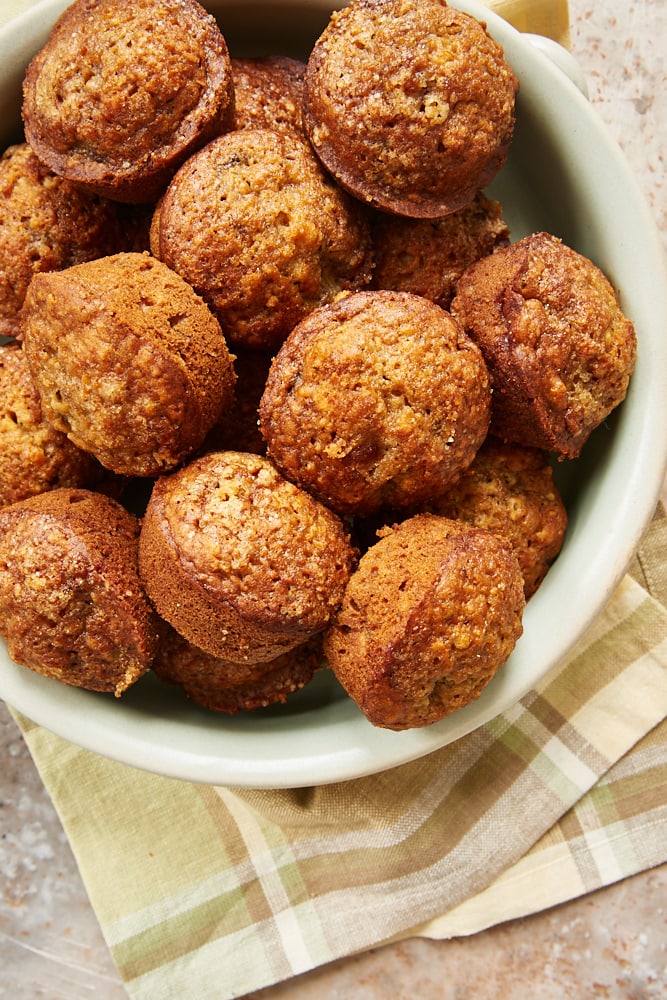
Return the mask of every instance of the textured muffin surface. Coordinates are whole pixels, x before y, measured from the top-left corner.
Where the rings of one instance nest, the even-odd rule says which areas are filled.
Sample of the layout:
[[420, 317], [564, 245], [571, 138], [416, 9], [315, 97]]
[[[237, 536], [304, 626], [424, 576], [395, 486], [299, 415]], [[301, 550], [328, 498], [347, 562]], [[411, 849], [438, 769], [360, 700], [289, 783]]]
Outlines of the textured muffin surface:
[[389, 532], [364, 554], [350, 580], [339, 612], [324, 638], [324, 651], [331, 669], [368, 719], [376, 726], [398, 730], [430, 725], [477, 698], [509, 656], [522, 631], [523, 587], [519, 566], [508, 542], [487, 531], [426, 513], [408, 519]]
[[138, 522], [114, 500], [89, 491], [62, 488], [24, 500], [0, 509], [0, 629], [13, 660], [49, 677], [71, 685], [120, 695], [149, 669], [157, 647], [158, 625], [139, 580], [137, 564]]
[[549, 233], [534, 233], [472, 265], [460, 278], [451, 309], [485, 355], [493, 385], [492, 431], [500, 438], [553, 451], [564, 457], [575, 458], [595, 427], [624, 399], [635, 362], [637, 345], [633, 324], [622, 311], [610, 281], [594, 263]]
[[0, 345], [0, 507], [58, 487], [71, 486], [94, 486], [99, 484], [102, 471], [96, 460], [70, 442], [66, 435], [56, 430], [43, 418], [39, 397], [30, 374], [24, 352], [17, 343]]
[[519, 86], [498, 44], [490, 37], [481, 22], [436, 0], [354, 0], [341, 11], [335, 13], [309, 56], [305, 80], [304, 124], [316, 152], [341, 184], [376, 207], [403, 215], [432, 217], [443, 216], [467, 204], [489, 182], [504, 161], [513, 130], [515, 93]]
[[156, 475], [174, 467], [198, 447], [223, 410], [232, 403], [234, 380], [233, 361], [217, 321], [188, 284], [163, 264], [146, 254], [126, 253], [86, 263], [58, 272], [36, 275], [30, 286], [21, 318], [24, 346], [46, 419], [82, 449], [90, 452], [107, 468], [124, 475]]
[[140, 544], [140, 568], [148, 593], [162, 617], [194, 645], [216, 657], [239, 662], [260, 662], [272, 659], [322, 631], [338, 606], [355, 556], [339, 519], [305, 492], [285, 480], [268, 460], [261, 456], [237, 452], [218, 452], [205, 455], [155, 484], [143, 523]]
[[490, 402], [489, 380], [480, 352], [446, 311], [420, 297], [399, 292], [371, 291], [345, 296], [310, 315], [292, 332], [273, 362], [260, 405], [260, 424], [270, 455], [285, 475], [343, 514], [367, 514], [381, 507], [400, 507], [423, 502], [455, 480], [472, 460], [487, 432]]
[[535, 593], [562, 547], [568, 522], [567, 512], [557, 487], [547, 455], [544, 451], [525, 446], [506, 444], [488, 437], [461, 479], [429, 508], [432, 512], [457, 520], [462, 520], [505, 537], [510, 541], [519, 563], [524, 581], [524, 592], [527, 599]]
[[274, 350], [302, 317], [343, 289], [363, 287], [370, 279], [369, 236], [367, 223], [359, 207], [324, 175], [306, 143], [294, 136], [265, 129], [243, 129], [224, 135], [190, 158], [173, 179], [156, 213], [151, 242], [153, 253], [189, 281], [213, 309], [232, 345]]
[[230, 60], [225, 41], [211, 15], [193, 0], [77, 0], [59, 17], [46, 43], [29, 65], [24, 82], [23, 116], [27, 138], [39, 157], [59, 174], [118, 200], [149, 201], [157, 197], [180, 162], [214, 133], [226, 109], [233, 112], [233, 90]]
[[24, 143], [7, 148], [0, 161], [0, 335], [14, 336], [18, 333], [19, 313], [31, 278], [35, 272], [58, 270], [77, 263], [126, 249], [125, 219], [118, 204], [84, 192], [56, 175], [40, 162], [29, 146]]

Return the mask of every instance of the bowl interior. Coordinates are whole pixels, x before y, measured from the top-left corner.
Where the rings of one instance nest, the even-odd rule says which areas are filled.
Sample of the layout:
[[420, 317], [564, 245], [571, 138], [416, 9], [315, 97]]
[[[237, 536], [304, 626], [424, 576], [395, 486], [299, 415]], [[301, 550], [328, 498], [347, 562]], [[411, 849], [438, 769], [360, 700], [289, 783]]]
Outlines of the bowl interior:
[[[293, 787], [356, 778], [414, 759], [462, 736], [518, 701], [570, 650], [616, 587], [654, 510], [664, 476], [667, 453], [667, 342], [662, 329], [667, 309], [667, 283], [657, 230], [625, 161], [584, 96], [562, 71], [527, 39], [474, 0], [453, 4], [487, 22], [520, 80], [516, 133], [507, 162], [489, 190], [501, 201], [514, 238], [547, 229], [598, 263], [619, 291], [623, 308], [636, 324], [639, 346], [637, 365], [626, 402], [592, 436], [578, 461], [556, 463], [556, 475], [568, 508], [569, 528], [563, 551], [524, 613], [524, 633], [511, 657], [478, 701], [428, 729], [393, 734], [372, 727], [326, 671], [284, 705], [234, 718], [203, 711], [149, 675], [117, 702], [114, 698], [60, 685], [12, 663], [0, 645], [0, 696], [30, 718], [79, 745], [136, 766], [184, 779], [242, 786]], [[218, 18], [232, 55], [282, 53], [305, 58], [336, 5], [328, 1], [256, 2], [205, 3]], [[45, 39], [51, 25], [66, 3], [62, 0], [44, 0], [37, 8], [0, 29], [0, 117], [4, 146], [20, 137], [20, 84], [25, 64]]]

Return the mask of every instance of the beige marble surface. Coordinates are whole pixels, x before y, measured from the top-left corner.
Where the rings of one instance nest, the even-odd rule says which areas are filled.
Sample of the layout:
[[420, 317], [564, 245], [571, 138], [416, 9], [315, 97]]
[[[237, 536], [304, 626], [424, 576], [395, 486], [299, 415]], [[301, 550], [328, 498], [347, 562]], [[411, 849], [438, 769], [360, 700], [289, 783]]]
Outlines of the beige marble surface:
[[[452, 1000], [470, 996], [484, 1000], [568, 1000], [572, 998], [604, 998], [608, 1000], [658, 1000], [667, 996], [667, 865], [530, 918], [507, 923], [473, 937], [442, 942], [412, 940], [333, 964], [254, 996], [263, 1000], [383, 1000], [387, 997]], [[0, 997], [15, 1000], [85, 1000], [122, 1000], [126, 995], [107, 950], [66, 839], [20, 735], [4, 706], [0, 706]], [[571, 0], [572, 47], [588, 81], [591, 99], [624, 149], [653, 208], [667, 248], [667, 192], [665, 182], [667, 147], [667, 2], [663, 0]]]

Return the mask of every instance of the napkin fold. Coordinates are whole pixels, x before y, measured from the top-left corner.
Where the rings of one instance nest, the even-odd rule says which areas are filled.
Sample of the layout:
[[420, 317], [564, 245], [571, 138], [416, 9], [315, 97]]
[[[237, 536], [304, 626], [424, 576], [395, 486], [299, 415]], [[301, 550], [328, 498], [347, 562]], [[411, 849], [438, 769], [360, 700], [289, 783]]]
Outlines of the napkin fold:
[[[667, 518], [660, 504], [631, 567], [612, 599], [570, 656], [521, 702], [470, 735], [422, 759], [378, 775], [322, 787], [267, 791], [191, 784], [141, 771], [82, 750], [15, 713], [38, 769], [58, 811], [113, 958], [132, 1000], [185, 1000], [213, 996], [220, 1000], [242, 996], [330, 961], [396, 939], [415, 935], [446, 937], [468, 934], [577, 896], [667, 861]], [[553, 0], [488, 0], [488, 6], [523, 30], [546, 34], [566, 45], [569, 37], [567, 3]], [[11, 11], [29, 7], [35, 0], [11, 0]]]

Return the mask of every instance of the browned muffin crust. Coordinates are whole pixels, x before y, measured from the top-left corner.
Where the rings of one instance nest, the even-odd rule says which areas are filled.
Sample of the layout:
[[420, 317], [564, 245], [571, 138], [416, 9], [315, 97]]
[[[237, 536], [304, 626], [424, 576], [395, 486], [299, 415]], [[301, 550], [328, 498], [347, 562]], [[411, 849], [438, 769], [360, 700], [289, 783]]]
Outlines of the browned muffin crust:
[[371, 288], [397, 290], [422, 295], [446, 309], [450, 306], [457, 280], [470, 265], [498, 247], [509, 244], [509, 229], [502, 216], [502, 207], [498, 201], [489, 198], [480, 192], [471, 204], [443, 218], [435, 219], [415, 219], [379, 212], [371, 214], [371, 228], [373, 240], [374, 268]]
[[178, 166], [194, 150], [219, 131], [221, 119], [231, 125], [233, 110], [233, 82], [227, 45], [213, 17], [195, 0], [75, 0], [57, 20], [45, 45], [35, 56], [26, 70], [23, 89], [23, 116], [26, 138], [41, 160], [57, 173], [100, 194], [123, 202], [155, 201]]
[[266, 128], [279, 131], [285, 130], [305, 138], [302, 121], [303, 81], [306, 66], [305, 62], [285, 56], [268, 56], [264, 57], [232, 57], [231, 61], [235, 96], [234, 128], [238, 129], [247, 128]]
[[456, 520], [462, 520], [505, 537], [510, 541], [518, 560], [524, 582], [524, 592], [527, 600], [535, 593], [562, 547], [568, 522], [567, 512], [555, 481], [546, 452], [539, 449], [504, 443], [488, 436], [470, 466], [457, 483], [440, 498], [429, 506], [431, 512]]
[[513, 132], [515, 95], [519, 85], [499, 46], [476, 19], [437, 0], [354, 0], [334, 15], [309, 56], [304, 85], [304, 125], [318, 155], [343, 187], [379, 209], [416, 217], [440, 217], [465, 206], [492, 179], [504, 161]]
[[58, 176], [40, 162], [30, 147], [24, 143], [8, 147], [0, 160], [0, 335], [16, 336], [18, 332], [19, 314], [30, 280], [35, 272], [57, 270], [85, 261], [126, 249], [126, 230], [123, 210], [120, 205], [85, 192]]
[[138, 521], [115, 501], [92, 491], [62, 488], [24, 500], [0, 509], [0, 630], [13, 660], [53, 679], [90, 690], [114, 693], [118, 697], [150, 668], [157, 646], [159, 624], [139, 581], [137, 566]]
[[29, 288], [21, 317], [24, 347], [46, 419], [80, 448], [91, 453], [107, 468], [124, 475], [153, 476], [175, 467], [197, 448], [233, 397], [233, 361], [217, 321], [191, 287], [168, 267], [146, 254], [124, 253], [79, 265], [59, 272], [36, 275]]
[[340, 520], [306, 493], [285, 480], [265, 457], [237, 452], [220, 452], [204, 455], [156, 483], [144, 518], [140, 541], [140, 571], [148, 593], [160, 615], [193, 644], [213, 656], [237, 662], [258, 663], [272, 660], [323, 630], [338, 607], [355, 556]]
[[239, 663], [214, 657], [194, 646], [169, 627], [153, 663], [153, 670], [161, 680], [180, 687], [189, 699], [207, 709], [228, 714], [254, 710], [285, 702], [290, 695], [304, 687], [324, 663], [320, 636], [265, 663]]
[[65, 434], [54, 429], [43, 417], [38, 393], [34, 385], [23, 350], [19, 344], [13, 342], [0, 347], [0, 507], [58, 487], [97, 487], [101, 483], [103, 470], [94, 458], [71, 443]]
[[270, 455], [284, 475], [342, 514], [368, 514], [382, 507], [401, 507], [423, 504], [455, 481], [472, 460], [487, 432], [490, 408], [490, 386], [481, 353], [447, 312], [421, 297], [402, 292], [370, 291], [347, 295], [311, 314], [296, 327], [274, 359], [260, 405], [260, 427]]
[[370, 238], [365, 213], [324, 174], [306, 143], [291, 135], [264, 129], [242, 129], [221, 137], [190, 158], [174, 178], [160, 204], [151, 233], [151, 251], [191, 283], [213, 309], [232, 345], [274, 351], [302, 317], [343, 289], [364, 287], [370, 279]]
[[473, 526], [424, 513], [408, 519], [390, 531], [365, 553], [351, 577], [338, 615], [325, 634], [323, 647], [330, 668], [372, 724], [389, 729], [400, 730], [429, 725], [476, 699], [507, 659], [521, 633], [524, 602], [522, 578], [515, 556], [508, 541]]
[[631, 321], [623, 314], [611, 283], [595, 264], [549, 233], [534, 233], [472, 265], [459, 280], [451, 309], [483, 352], [493, 382], [492, 432], [502, 439], [553, 451], [562, 457], [576, 458], [591, 433], [625, 397], [636, 356], [636, 335]]

